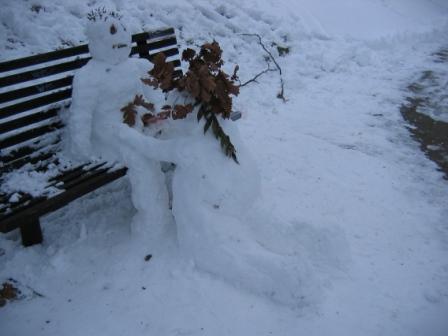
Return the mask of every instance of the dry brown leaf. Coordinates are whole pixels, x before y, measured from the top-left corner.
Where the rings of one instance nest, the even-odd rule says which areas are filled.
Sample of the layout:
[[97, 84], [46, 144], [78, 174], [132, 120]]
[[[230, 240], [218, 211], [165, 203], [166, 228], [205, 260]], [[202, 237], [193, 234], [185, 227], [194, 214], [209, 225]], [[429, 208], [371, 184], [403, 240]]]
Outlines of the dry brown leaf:
[[158, 82], [155, 78], [151, 77], [149, 78], [141, 78], [141, 80], [144, 84], [154, 88], [155, 89], [159, 88], [158, 87]]
[[196, 52], [192, 49], [188, 48], [184, 50], [182, 54], [182, 60], [183, 60], [188, 62], [192, 60], [196, 54]]
[[129, 126], [132, 127], [135, 125], [136, 117], [137, 113], [135, 105], [132, 103], [128, 103], [126, 106], [121, 109], [121, 110], [123, 113], [123, 122]]

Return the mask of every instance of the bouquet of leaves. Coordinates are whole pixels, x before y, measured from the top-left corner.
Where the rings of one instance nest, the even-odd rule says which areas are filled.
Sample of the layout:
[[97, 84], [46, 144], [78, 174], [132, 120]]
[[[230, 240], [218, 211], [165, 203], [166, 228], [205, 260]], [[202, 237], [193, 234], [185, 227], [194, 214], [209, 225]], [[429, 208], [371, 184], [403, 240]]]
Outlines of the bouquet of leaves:
[[194, 110], [194, 106], [199, 106], [197, 117], [198, 121], [205, 119], [204, 134], [210, 129], [220, 143], [224, 153], [238, 163], [236, 150], [229, 137], [224, 131], [219, 123], [219, 117], [229, 120], [232, 109], [232, 96], [239, 95], [239, 86], [234, 83], [238, 80], [237, 74], [238, 64], [235, 68], [231, 77], [222, 70], [223, 63], [222, 56], [222, 50], [217, 42], [203, 44], [199, 53], [189, 48], [183, 51], [181, 58], [189, 63], [188, 71], [183, 75], [176, 75], [173, 64], [166, 61], [165, 54], [159, 53], [153, 59], [154, 67], [149, 73], [150, 77], [142, 79], [143, 83], [166, 92], [176, 89], [181, 92], [186, 92], [196, 100], [194, 104], [168, 106], [162, 106], [162, 111], [155, 111], [153, 104], [144, 100], [143, 96], [137, 95], [134, 100], [121, 109], [123, 113], [123, 121], [130, 126], [134, 126], [137, 113], [137, 107], [143, 107], [147, 112], [142, 117], [143, 124], [148, 125], [157, 121], [169, 118], [176, 119], [182, 119]]

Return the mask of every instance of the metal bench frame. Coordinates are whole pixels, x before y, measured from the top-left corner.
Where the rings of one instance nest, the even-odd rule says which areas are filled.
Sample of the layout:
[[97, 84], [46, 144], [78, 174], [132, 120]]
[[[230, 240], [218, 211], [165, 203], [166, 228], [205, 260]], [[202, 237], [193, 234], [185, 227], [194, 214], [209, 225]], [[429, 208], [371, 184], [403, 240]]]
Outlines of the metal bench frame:
[[[0, 182], [6, 174], [30, 163], [32, 169], [43, 170], [50, 164], [59, 164], [57, 154], [60, 149], [61, 131], [64, 125], [59, 112], [70, 105], [72, 90], [73, 73], [88, 62], [90, 58], [87, 44], [75, 47], [8, 61], [0, 63], [0, 138]], [[60, 167], [61, 173], [48, 181], [49, 185], [59, 188], [61, 192], [53, 196], [43, 197], [35, 197], [21, 192], [19, 202], [13, 202], [8, 194], [0, 192], [0, 232], [6, 233], [19, 228], [23, 245], [28, 246], [41, 243], [43, 239], [39, 218], [43, 215], [61, 208], [70, 202], [125, 175], [127, 168], [111, 169], [106, 162], [94, 165], [87, 163]], [[178, 47], [174, 29], [168, 28], [160, 30], [136, 34], [132, 36], [133, 45], [131, 55], [151, 60], [157, 53], [163, 52], [175, 66], [176, 74], [181, 73]]]

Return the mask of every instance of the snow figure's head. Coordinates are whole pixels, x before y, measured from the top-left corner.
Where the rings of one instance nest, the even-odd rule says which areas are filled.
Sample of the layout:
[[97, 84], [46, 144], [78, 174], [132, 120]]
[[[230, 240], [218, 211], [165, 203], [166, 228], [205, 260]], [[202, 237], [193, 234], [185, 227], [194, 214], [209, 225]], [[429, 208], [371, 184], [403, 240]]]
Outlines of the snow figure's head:
[[121, 20], [121, 16], [114, 12], [108, 12], [104, 9], [97, 9], [89, 14], [88, 17], [89, 21], [86, 30], [86, 34], [89, 41], [89, 49], [92, 59], [114, 65], [118, 64], [124, 61], [129, 57], [131, 50], [131, 35], [127, 30], [124, 24]]

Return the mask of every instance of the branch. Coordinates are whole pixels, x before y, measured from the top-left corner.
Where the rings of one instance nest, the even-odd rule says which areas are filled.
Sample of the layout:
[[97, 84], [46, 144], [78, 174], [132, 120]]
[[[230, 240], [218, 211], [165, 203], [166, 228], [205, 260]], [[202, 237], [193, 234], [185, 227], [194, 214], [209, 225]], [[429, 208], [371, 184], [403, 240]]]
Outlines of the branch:
[[[240, 35], [245, 36], [249, 36], [256, 37], [258, 38], [258, 42], [263, 49], [268, 55], [270, 60], [272, 60], [276, 67], [279, 73], [280, 77], [280, 84], [281, 86], [280, 91], [277, 96], [277, 98], [282, 99], [284, 103], [285, 101], [286, 103], [286, 99], [284, 95], [284, 83], [282, 75], [282, 70], [272, 54], [266, 47], [263, 43], [262, 40], [261, 36], [258, 34], [250, 34], [246, 33]], [[256, 76], [255, 75], [254, 80], [250, 80], [249, 82], [255, 81], [258, 77], [267, 72], [274, 70], [269, 68], [265, 70]], [[247, 82], [243, 84], [248, 84]]]
[[221, 126], [216, 116], [208, 106], [202, 105], [200, 109], [200, 112], [198, 120], [203, 116], [207, 122], [204, 125], [204, 135], [211, 126], [211, 128], [215, 137], [220, 141], [221, 147], [225, 154], [227, 156], [233, 159], [235, 163], [239, 164], [236, 154], [236, 150], [229, 137], [224, 131]]
[[249, 80], [242, 84], [240, 84], [240, 87], [243, 87], [247, 85], [252, 82], [256, 82], [257, 84], [257, 79], [264, 74], [268, 72], [276, 71], [278, 70], [270, 68], [270, 66], [268, 62], [268, 67]]

